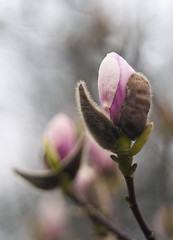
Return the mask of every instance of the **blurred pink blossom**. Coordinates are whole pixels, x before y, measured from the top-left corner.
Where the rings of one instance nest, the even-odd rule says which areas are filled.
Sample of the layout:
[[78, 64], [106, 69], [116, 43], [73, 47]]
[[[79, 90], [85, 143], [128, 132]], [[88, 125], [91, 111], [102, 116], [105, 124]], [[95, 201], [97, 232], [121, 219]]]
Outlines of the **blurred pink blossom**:
[[109, 215], [111, 211], [111, 202], [110, 193], [105, 183], [101, 177], [98, 173], [96, 169], [86, 164], [84, 164], [80, 169], [75, 179], [74, 184], [74, 188], [76, 192], [79, 196], [83, 198], [89, 203], [106, 214]]
[[76, 129], [74, 124], [71, 118], [67, 116], [67, 115], [63, 113], [58, 113], [60, 114], [55, 115], [50, 121], [47, 126], [44, 135], [44, 140], [48, 141], [55, 149], [57, 153], [61, 160], [65, 158], [70, 152], [73, 148], [75, 144], [76, 134]]
[[107, 174], [111, 175], [115, 173], [117, 169], [117, 165], [115, 163], [110, 157], [111, 154], [113, 154], [109, 151], [104, 149], [97, 144], [92, 138], [88, 136], [86, 143], [87, 152], [88, 156], [88, 160], [90, 164], [94, 165], [98, 170], [101, 173]]
[[64, 239], [65, 236], [68, 228], [68, 222], [66, 208], [63, 200], [62, 198], [58, 196], [57, 200], [53, 197], [45, 197], [45, 198], [41, 200], [37, 214], [37, 226], [38, 226], [37, 230], [39, 235], [41, 239], [50, 240], [60, 240]]
[[118, 119], [118, 115], [121, 109], [124, 100], [126, 95], [126, 86], [128, 81], [131, 74], [135, 72], [127, 62], [120, 56], [114, 52], [111, 52], [104, 58], [101, 64], [99, 69], [98, 80], [98, 88], [101, 105], [103, 109], [108, 115], [112, 121], [116, 124]]
[[86, 196], [88, 189], [88, 188], [93, 182], [96, 178], [97, 177], [97, 173], [96, 173], [95, 169], [87, 165], [83, 165], [80, 169], [75, 179], [74, 185], [75, 189], [78, 193], [80, 193], [81, 196], [86, 197]]

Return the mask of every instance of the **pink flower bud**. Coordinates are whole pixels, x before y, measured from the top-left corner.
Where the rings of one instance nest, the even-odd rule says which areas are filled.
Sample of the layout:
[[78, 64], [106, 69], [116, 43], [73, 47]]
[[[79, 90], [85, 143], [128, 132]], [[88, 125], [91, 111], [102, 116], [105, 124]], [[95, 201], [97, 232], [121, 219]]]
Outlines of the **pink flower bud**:
[[40, 189], [48, 190], [53, 189], [57, 187], [62, 187], [63, 182], [62, 177], [63, 174], [68, 175], [68, 180], [73, 180], [80, 166], [83, 147], [83, 139], [82, 135], [76, 142], [76, 130], [72, 120], [66, 115], [61, 113], [56, 115], [49, 123], [45, 131], [43, 145], [44, 143], [44, 161], [46, 165], [51, 171], [36, 171], [38, 172], [31, 171], [27, 171], [15, 168], [14, 171], [19, 175], [25, 179], [36, 187]]
[[60, 197], [56, 199], [52, 197], [47, 197], [43, 199], [42, 199], [39, 205], [39, 208], [37, 214], [37, 226], [38, 234], [40, 238], [39, 239], [51, 240], [58, 239], [56, 240], [64, 239], [64, 238], [67, 234], [66, 235], [68, 228], [68, 221], [66, 209], [62, 198]]
[[90, 137], [88, 137], [87, 140], [87, 147], [88, 157], [89, 163], [90, 163], [96, 167], [100, 173], [107, 174], [115, 174], [117, 167], [115, 163], [109, 156], [113, 154], [110, 151], [106, 150], [101, 147]]
[[104, 115], [97, 105], [92, 100], [84, 82], [79, 82], [76, 91], [77, 102], [84, 122], [88, 129], [100, 146], [115, 153], [117, 150], [117, 141], [124, 133], [130, 140], [136, 140], [143, 132], [146, 126], [151, 105], [151, 95], [150, 84], [144, 75], [135, 72], [124, 59], [115, 53], [109, 53], [103, 60], [100, 66], [98, 77], [98, 86], [100, 101], [105, 114]]
[[52, 119], [47, 126], [45, 132], [44, 136], [44, 140], [49, 142], [55, 149], [57, 152], [57, 153], [61, 160], [63, 160], [70, 152], [73, 148], [75, 144], [76, 132], [75, 126], [72, 120], [66, 114], [62, 113], [60, 113], [53, 117]]
[[98, 86], [100, 101], [103, 109], [108, 115], [112, 121], [116, 124], [118, 119], [118, 115], [121, 109], [123, 103], [126, 96], [126, 89], [127, 83], [131, 74], [135, 72], [131, 67], [122, 57], [117, 54], [113, 52], [108, 54], [107, 55], [103, 60], [101, 64], [99, 69], [98, 80]]
[[85, 198], [87, 198], [87, 194], [89, 186], [91, 186], [96, 179], [97, 178], [97, 174], [94, 168], [91, 167], [87, 165], [85, 165], [81, 167], [80, 170], [79, 170], [74, 182], [74, 187], [76, 191], [78, 194], [79, 195]]
[[107, 187], [105, 183], [96, 170], [90, 166], [87, 165], [83, 165], [78, 172], [78, 173], [74, 181], [74, 188], [78, 196], [83, 198], [89, 203], [98, 209], [102, 211], [103, 214], [109, 215], [111, 211], [111, 203], [110, 194]]

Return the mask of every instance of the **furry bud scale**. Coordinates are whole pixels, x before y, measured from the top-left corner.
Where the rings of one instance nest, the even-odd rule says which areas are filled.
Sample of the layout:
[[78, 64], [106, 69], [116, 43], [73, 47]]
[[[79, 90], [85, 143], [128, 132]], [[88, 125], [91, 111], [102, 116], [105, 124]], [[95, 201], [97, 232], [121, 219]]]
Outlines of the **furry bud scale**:
[[138, 73], [133, 73], [130, 77], [127, 84], [127, 93], [121, 110], [119, 115], [118, 124], [119, 128], [130, 138], [134, 140], [143, 132], [146, 126], [148, 115], [149, 109], [150, 111], [151, 101], [151, 95], [150, 86], [148, 81], [142, 74]]

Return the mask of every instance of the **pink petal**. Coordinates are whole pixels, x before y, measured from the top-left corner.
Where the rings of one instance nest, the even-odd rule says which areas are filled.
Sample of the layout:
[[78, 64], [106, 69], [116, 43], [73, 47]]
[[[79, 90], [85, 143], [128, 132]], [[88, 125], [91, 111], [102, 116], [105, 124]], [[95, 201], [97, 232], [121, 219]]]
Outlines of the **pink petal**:
[[97, 173], [96, 173], [95, 169], [87, 165], [83, 165], [78, 172], [78, 173], [75, 179], [74, 183], [74, 187], [77, 193], [81, 196], [86, 197], [89, 186], [91, 186], [97, 177]]
[[62, 239], [66, 234], [68, 227], [68, 220], [66, 208], [63, 201], [60, 196], [58, 196], [58, 200], [54, 197], [46, 197], [40, 201], [38, 210], [37, 215], [36, 223], [37, 225], [37, 229], [40, 236], [41, 234], [42, 239]]
[[102, 173], [107, 173], [114, 174], [116, 171], [117, 167], [115, 163], [110, 157], [110, 156], [112, 153], [111, 152], [106, 150], [102, 148], [92, 139], [88, 135], [87, 140], [87, 148], [89, 161], [90, 161], [92, 165], [93, 165]]
[[71, 151], [75, 144], [75, 130], [76, 130], [73, 122], [66, 114], [60, 113], [61, 114], [57, 114], [49, 123], [46, 129], [44, 136], [46, 140], [50, 141], [50, 143], [54, 146], [57, 151], [57, 152], [61, 159], [64, 159], [67, 155]]
[[120, 71], [120, 78], [116, 93], [113, 100], [112, 104], [110, 108], [110, 116], [114, 123], [115, 125], [118, 119], [118, 115], [120, 111], [126, 95], [126, 86], [130, 76], [131, 76], [131, 74], [135, 72], [132, 68], [122, 57], [115, 53], [110, 53], [109, 56], [111, 56], [117, 60], [118, 62], [119, 67]]
[[110, 115], [109, 112], [109, 110], [111, 106], [119, 83], [120, 71], [117, 60], [111, 56], [107, 55], [103, 60], [100, 66], [98, 76], [98, 88], [100, 100], [101, 105], [104, 111]]

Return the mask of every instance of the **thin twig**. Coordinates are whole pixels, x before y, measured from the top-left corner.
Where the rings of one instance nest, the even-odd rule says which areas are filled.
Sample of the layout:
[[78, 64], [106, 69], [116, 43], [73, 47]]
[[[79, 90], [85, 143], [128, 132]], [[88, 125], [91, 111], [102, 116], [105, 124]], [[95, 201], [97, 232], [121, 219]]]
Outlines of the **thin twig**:
[[66, 190], [66, 194], [76, 203], [85, 209], [90, 217], [94, 220], [95, 220], [100, 223], [104, 226], [110, 231], [115, 234], [118, 238], [118, 239], [125, 240], [134, 240], [131, 238], [119, 228], [113, 224], [110, 220], [103, 216], [96, 208], [89, 204], [83, 199], [78, 197], [77, 195], [72, 192], [68, 192], [68, 194]]
[[155, 240], [155, 239], [154, 235], [152, 231], [147, 225], [139, 209], [136, 199], [136, 197], [134, 185], [134, 178], [132, 176], [129, 176], [125, 177], [125, 178], [128, 190], [128, 193], [129, 195], [126, 199], [139, 225], [145, 236], [147, 240]]

